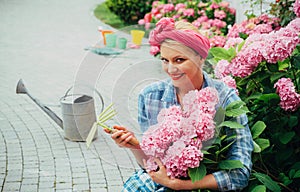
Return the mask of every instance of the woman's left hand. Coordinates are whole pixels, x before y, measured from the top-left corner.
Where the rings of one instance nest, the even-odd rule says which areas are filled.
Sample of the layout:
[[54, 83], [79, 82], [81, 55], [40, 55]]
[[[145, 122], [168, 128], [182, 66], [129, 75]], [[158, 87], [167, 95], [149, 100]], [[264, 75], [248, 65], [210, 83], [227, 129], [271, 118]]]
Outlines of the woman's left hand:
[[[156, 158], [155, 161], [159, 168], [159, 170], [157, 171], [153, 171], [147, 170], [148, 173], [154, 182], [158, 183], [164, 186], [169, 188], [174, 189], [174, 184], [176, 179], [174, 179], [170, 178], [167, 174], [167, 171], [165, 167], [160, 160]], [[144, 163], [145, 165], [145, 162]], [[146, 165], [145, 166], [146, 168]]]

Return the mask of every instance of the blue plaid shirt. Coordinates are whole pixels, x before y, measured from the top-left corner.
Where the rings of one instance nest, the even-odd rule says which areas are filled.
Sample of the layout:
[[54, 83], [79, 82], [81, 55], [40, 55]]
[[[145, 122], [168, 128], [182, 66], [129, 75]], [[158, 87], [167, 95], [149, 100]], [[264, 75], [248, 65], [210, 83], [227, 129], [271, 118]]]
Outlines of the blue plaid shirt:
[[[227, 129], [226, 133], [230, 135], [236, 134], [236, 140], [228, 153], [227, 159], [234, 160], [239, 160], [243, 163], [244, 167], [239, 169], [235, 169], [228, 171], [223, 170], [213, 173], [218, 185], [219, 190], [225, 191], [230, 190], [238, 190], [247, 186], [252, 166], [251, 158], [251, 154], [253, 150], [253, 145], [251, 133], [249, 129], [247, 116], [245, 114], [238, 117], [236, 120], [246, 128], [240, 129]], [[157, 116], [162, 108], [167, 108], [173, 105], [179, 105], [176, 95], [174, 86], [169, 78], [168, 80], [157, 82], [146, 87], [139, 96], [138, 110], [138, 119], [141, 129], [143, 132], [147, 130], [149, 126], [157, 124]], [[226, 108], [226, 106], [232, 102], [240, 99], [237, 95], [234, 89], [229, 88], [222, 82], [211, 78], [203, 71], [204, 79], [204, 83], [203, 87], [214, 87], [218, 91], [219, 97], [219, 102], [216, 107], [221, 107]]]

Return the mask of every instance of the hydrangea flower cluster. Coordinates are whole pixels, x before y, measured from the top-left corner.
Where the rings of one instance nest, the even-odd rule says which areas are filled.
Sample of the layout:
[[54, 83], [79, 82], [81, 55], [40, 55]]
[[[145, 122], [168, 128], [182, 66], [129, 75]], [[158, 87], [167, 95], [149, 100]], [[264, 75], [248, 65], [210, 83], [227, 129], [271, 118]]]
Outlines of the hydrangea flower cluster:
[[237, 53], [236, 57], [232, 59], [228, 67], [216, 66], [218, 74], [228, 74], [228, 69], [233, 76], [242, 77], [242, 78], [250, 75], [262, 61], [266, 61], [269, 63], [275, 63], [279, 61], [282, 61], [290, 56], [300, 41], [299, 37], [300, 27], [300, 18], [297, 18], [292, 21], [285, 27], [277, 31], [273, 31], [267, 34], [253, 34], [249, 36], [246, 40], [244, 45], [240, 52]]
[[227, 38], [237, 38], [240, 36], [240, 32], [241, 33], [248, 35], [255, 34], [260, 34], [269, 33], [274, 30], [278, 30], [280, 27], [279, 21], [280, 22], [279, 18], [273, 17], [269, 17], [267, 14], [263, 14], [258, 17], [254, 17], [250, 19], [242, 21], [242, 22], [238, 24], [236, 22], [229, 30], [227, 36]]
[[178, 106], [172, 106], [166, 109], [161, 110], [157, 117], [158, 123], [150, 127], [144, 134], [141, 144], [141, 148], [148, 157], [146, 168], [150, 170], [157, 170], [158, 167], [153, 159], [159, 158], [165, 166], [167, 171], [168, 176], [173, 178], [188, 177], [188, 168], [194, 168], [199, 166], [200, 162], [203, 158], [203, 153], [201, 152], [202, 146], [202, 142], [206, 141], [214, 137], [215, 127], [214, 118], [216, 111], [215, 107], [218, 102], [218, 93], [215, 88], [208, 87], [198, 91], [198, 90], [191, 91], [184, 96], [183, 101], [183, 110]]
[[295, 87], [291, 79], [289, 78], [281, 78], [274, 84], [274, 88], [276, 88], [276, 92], [280, 97], [280, 107], [286, 111], [296, 111], [300, 106], [300, 94], [299, 94], [295, 91]]
[[170, 3], [165, 3], [161, 1], [153, 1], [152, 5], [152, 9], [150, 13], [145, 14], [144, 18], [138, 21], [138, 24], [145, 25], [145, 29], [149, 29], [151, 22], [155, 23], [164, 17], [168, 17], [173, 19], [176, 21], [181, 20], [185, 20], [190, 22], [200, 30], [204, 34], [208, 37], [212, 37], [216, 35], [223, 35], [227, 33], [229, 25], [233, 25], [235, 21], [235, 9], [230, 7], [228, 2], [223, 1], [219, 3], [213, 2], [204, 3], [201, 1], [188, 1], [184, 2], [175, 0]]

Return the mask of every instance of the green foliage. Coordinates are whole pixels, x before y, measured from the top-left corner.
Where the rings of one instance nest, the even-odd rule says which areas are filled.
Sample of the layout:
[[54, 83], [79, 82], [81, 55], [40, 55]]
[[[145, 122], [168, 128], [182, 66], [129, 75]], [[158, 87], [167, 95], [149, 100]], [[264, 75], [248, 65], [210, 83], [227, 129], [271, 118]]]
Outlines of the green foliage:
[[[298, 191], [300, 187], [300, 111], [299, 107], [296, 111], [285, 111], [279, 106], [280, 98], [275, 89], [274, 85], [279, 79], [283, 77], [292, 79], [295, 86], [296, 91], [300, 93], [300, 70], [299, 66], [300, 60], [300, 51], [299, 44], [291, 56], [283, 61], [279, 61], [274, 64], [270, 64], [264, 61], [260, 63], [254, 71], [248, 76], [243, 78], [235, 77], [240, 98], [245, 102], [250, 112], [248, 113], [249, 125], [254, 142], [254, 152], [252, 158], [253, 168], [249, 185], [244, 191]], [[230, 62], [232, 58], [230, 55], [231, 50], [227, 50], [223, 48], [213, 48], [209, 51], [211, 55], [210, 60], [212, 63], [224, 59]], [[230, 113], [226, 112], [226, 115], [230, 115]], [[236, 51], [233, 55], [237, 55]]]
[[243, 164], [238, 160], [224, 160], [219, 163], [219, 168], [221, 169], [232, 170], [230, 169], [242, 168], [243, 166]]
[[110, 11], [107, 7], [106, 3], [101, 3], [95, 8], [94, 13], [95, 17], [105, 23], [114, 28], [123, 28], [125, 26], [123, 21], [115, 14]]
[[189, 168], [188, 172], [192, 182], [202, 179], [206, 174], [208, 172], [219, 169], [228, 170], [242, 168], [243, 164], [238, 160], [230, 160], [226, 159], [226, 154], [231, 146], [235, 141], [235, 135], [226, 135], [224, 128], [227, 127], [233, 129], [244, 128], [242, 125], [236, 122], [236, 117], [249, 112], [247, 108], [245, 103], [241, 101], [235, 101], [228, 105], [225, 109], [219, 108], [216, 114], [214, 119], [216, 124], [217, 130], [216, 137], [212, 145], [209, 145], [202, 151], [205, 155], [205, 157], [198, 168]]
[[291, 8], [295, 0], [277, 0], [276, 3], [272, 3], [270, 4], [271, 8], [270, 13], [271, 14], [279, 18], [281, 22], [280, 21], [281, 26], [286, 26], [289, 22], [295, 18], [295, 14], [293, 10]]
[[143, 18], [145, 14], [151, 10], [151, 7], [153, 0], [148, 1], [144, 0], [106, 0], [106, 4], [108, 8], [127, 24], [136, 24], [139, 19]]
[[188, 173], [193, 183], [194, 182], [198, 180], [201, 180], [206, 174], [207, 173], [206, 168], [206, 166], [205, 165], [201, 163], [199, 167], [193, 168], [189, 168]]
[[[249, 19], [256, 16], [258, 14], [260, 15], [266, 12], [280, 19], [280, 24], [281, 26], [285, 26], [292, 20], [296, 17], [295, 13], [294, 12], [291, 8], [295, 0], [276, 0], [276, 2], [274, 2], [270, 3], [270, 9], [268, 10], [263, 10], [262, 8], [264, 3], [268, 2], [270, 1], [262, 0], [243, 0], [242, 3], [248, 3], [246, 4], [250, 5], [250, 10], [246, 10], [245, 14]], [[258, 10], [256, 9], [259, 9], [259, 13], [253, 13]]]

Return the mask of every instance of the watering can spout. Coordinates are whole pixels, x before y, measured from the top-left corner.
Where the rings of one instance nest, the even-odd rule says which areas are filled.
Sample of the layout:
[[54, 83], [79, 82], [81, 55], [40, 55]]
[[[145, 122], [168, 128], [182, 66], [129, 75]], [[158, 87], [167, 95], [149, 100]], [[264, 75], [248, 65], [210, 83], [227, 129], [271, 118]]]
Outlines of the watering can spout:
[[27, 94], [41, 109], [57, 124], [63, 129], [63, 121], [49, 108], [41, 103], [36, 99], [31, 96], [27, 90], [24, 83], [22, 79], [21, 78], [18, 82], [16, 89], [16, 93], [19, 94]]

